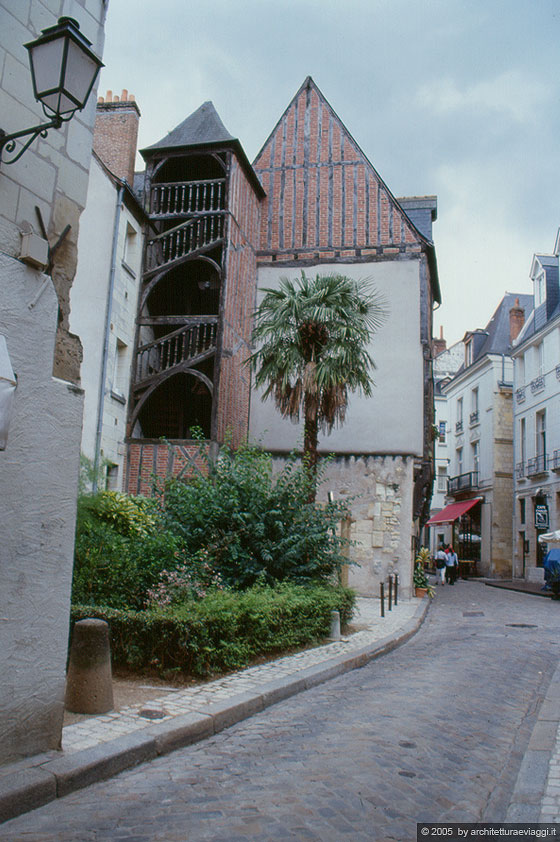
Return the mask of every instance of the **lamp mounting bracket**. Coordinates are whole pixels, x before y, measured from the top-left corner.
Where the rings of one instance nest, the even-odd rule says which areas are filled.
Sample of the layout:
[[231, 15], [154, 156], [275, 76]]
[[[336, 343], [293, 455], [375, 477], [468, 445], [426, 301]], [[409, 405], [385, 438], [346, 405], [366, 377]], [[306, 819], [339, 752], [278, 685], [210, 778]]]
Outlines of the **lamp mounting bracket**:
[[[45, 138], [51, 128], [59, 129], [63, 121], [60, 117], [56, 116], [47, 123], [34, 126], [34, 127], [10, 134], [7, 134], [4, 130], [0, 129], [0, 162], [7, 164], [12, 164], [19, 160], [26, 150], [38, 136]], [[16, 147], [15, 141], [19, 138], [30, 136], [14, 157], [3, 160], [2, 156], [5, 150], [8, 153], [13, 153]]]

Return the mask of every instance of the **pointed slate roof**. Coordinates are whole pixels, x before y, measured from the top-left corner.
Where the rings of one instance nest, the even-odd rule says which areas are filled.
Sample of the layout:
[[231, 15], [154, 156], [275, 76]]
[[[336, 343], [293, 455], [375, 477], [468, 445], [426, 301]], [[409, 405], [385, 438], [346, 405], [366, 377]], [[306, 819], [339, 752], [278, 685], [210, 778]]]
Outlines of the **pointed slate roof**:
[[159, 150], [228, 142], [236, 140], [226, 129], [212, 102], [207, 101], [159, 141], [143, 150], [141, 150], [143, 154], [152, 150]]
[[280, 257], [284, 260], [364, 258], [382, 259], [406, 251], [426, 251], [430, 264], [430, 273], [435, 300], [440, 300], [435, 253], [431, 240], [417, 227], [392, 193], [328, 102], [311, 77], [307, 77], [262, 147], [253, 164], [267, 194], [268, 207], [262, 213], [260, 259]]
[[263, 198], [265, 194], [261, 183], [251, 165], [239, 140], [228, 132], [211, 101], [206, 101], [195, 111], [158, 142], [139, 151], [144, 159], [148, 160], [158, 155], [163, 156], [167, 152], [173, 153], [194, 148], [201, 148], [227, 147], [233, 151], [247, 175], [258, 197]]

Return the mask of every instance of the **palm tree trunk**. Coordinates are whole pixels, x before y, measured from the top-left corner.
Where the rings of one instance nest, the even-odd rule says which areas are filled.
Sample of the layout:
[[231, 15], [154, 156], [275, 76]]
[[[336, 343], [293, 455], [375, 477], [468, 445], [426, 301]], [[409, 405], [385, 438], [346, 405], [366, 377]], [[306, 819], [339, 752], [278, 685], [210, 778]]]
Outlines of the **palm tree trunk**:
[[318, 443], [318, 422], [316, 406], [310, 406], [310, 403], [315, 403], [306, 395], [304, 399], [304, 442], [303, 447], [304, 459], [307, 469], [310, 484], [308, 502], [314, 503], [316, 498], [317, 472], [317, 467], [318, 455], [317, 451]]

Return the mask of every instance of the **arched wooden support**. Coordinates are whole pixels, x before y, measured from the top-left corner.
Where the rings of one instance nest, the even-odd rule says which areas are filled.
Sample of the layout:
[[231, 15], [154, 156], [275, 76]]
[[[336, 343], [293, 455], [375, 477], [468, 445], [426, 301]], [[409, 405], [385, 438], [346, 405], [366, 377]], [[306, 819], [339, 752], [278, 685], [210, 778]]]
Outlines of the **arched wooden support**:
[[148, 298], [155, 286], [171, 272], [188, 259], [193, 262], [200, 260], [209, 263], [217, 272], [219, 280], [222, 281], [222, 267], [213, 259], [204, 254], [200, 254], [195, 257], [189, 255], [184, 260], [177, 264], [160, 272], [149, 280], [144, 287], [141, 294], [138, 312], [142, 313]]
[[169, 155], [154, 165], [151, 175], [150, 181], [153, 184], [154, 179], [160, 169], [170, 161], [175, 158], [201, 157], [201, 156], [214, 158], [218, 163], [224, 172], [227, 172], [227, 167], [226, 162], [222, 159], [218, 153], [206, 151], [202, 152], [199, 150], [195, 152], [189, 152], [182, 149], [180, 152], [173, 155]]
[[203, 382], [208, 389], [211, 396], [213, 396], [213, 384], [207, 376], [198, 370], [187, 367], [183, 367], [185, 364], [176, 367], [158, 377], [157, 381], [152, 384], [141, 397], [131, 413], [129, 425], [129, 435], [131, 435], [138, 418], [140, 412], [143, 406], [151, 395], [166, 381], [180, 374], [189, 374]]

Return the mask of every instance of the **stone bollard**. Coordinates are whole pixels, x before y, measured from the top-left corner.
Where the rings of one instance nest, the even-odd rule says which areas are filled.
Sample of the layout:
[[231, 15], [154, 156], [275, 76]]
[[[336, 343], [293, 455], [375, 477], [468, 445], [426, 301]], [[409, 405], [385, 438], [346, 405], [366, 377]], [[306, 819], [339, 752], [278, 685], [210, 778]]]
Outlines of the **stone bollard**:
[[341, 637], [340, 620], [340, 614], [336, 609], [331, 612], [331, 623], [329, 639], [335, 641], [340, 641]]
[[99, 619], [85, 619], [75, 623], [73, 632], [66, 686], [65, 708], [73, 713], [94, 714], [105, 713], [113, 708], [113, 695], [110, 653], [109, 628], [107, 622]]

